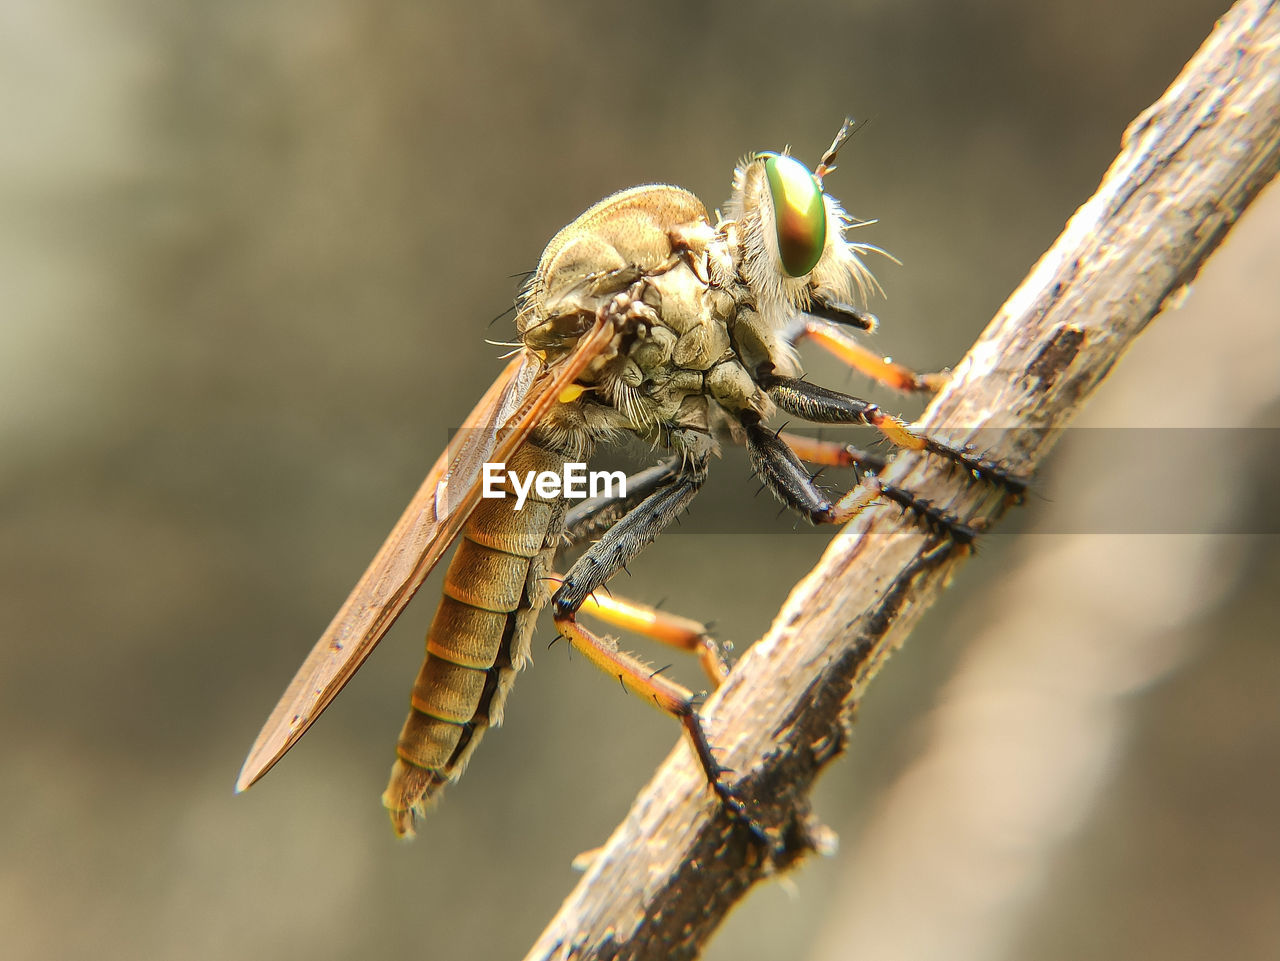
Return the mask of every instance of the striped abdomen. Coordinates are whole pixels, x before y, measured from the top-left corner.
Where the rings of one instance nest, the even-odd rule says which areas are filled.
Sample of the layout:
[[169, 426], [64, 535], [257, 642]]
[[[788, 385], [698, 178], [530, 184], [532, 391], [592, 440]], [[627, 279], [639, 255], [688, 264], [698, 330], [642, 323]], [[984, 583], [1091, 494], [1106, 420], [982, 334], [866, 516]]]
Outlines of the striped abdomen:
[[[487, 727], [501, 723], [503, 707], [516, 673], [528, 663], [534, 620], [549, 595], [545, 581], [562, 527], [563, 501], [540, 501], [532, 490], [518, 513], [513, 494], [500, 499], [482, 499], [463, 530], [458, 548], [446, 572], [442, 601], [427, 635], [425, 660], [414, 686], [410, 711], [399, 740], [390, 782], [382, 798], [398, 835], [412, 835], [414, 820], [449, 781], [458, 778]], [[526, 471], [562, 471], [565, 456], [528, 442], [512, 457], [506, 468], [524, 478]]]

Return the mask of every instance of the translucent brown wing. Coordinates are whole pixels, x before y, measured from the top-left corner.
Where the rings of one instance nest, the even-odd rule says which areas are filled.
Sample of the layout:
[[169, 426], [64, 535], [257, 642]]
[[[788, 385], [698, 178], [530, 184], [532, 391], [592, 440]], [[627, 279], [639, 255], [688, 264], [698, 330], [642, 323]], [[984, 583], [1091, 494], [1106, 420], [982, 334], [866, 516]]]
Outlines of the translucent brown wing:
[[407, 604], [456, 537], [478, 502], [484, 462], [506, 462], [559, 398], [609, 342], [613, 333], [607, 320], [599, 319], [568, 356], [548, 367], [527, 350], [511, 361], [469, 416], [432, 469], [351, 594], [308, 655], [262, 729], [242, 767], [235, 790], [242, 791], [256, 782], [296, 743], [358, 669]]

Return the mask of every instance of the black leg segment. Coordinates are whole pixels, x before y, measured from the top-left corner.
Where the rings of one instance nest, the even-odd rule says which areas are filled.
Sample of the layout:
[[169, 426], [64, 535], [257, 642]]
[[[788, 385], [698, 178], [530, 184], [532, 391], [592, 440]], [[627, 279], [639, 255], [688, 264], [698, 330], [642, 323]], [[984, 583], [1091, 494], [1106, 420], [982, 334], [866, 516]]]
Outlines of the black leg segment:
[[767, 373], [761, 379], [761, 384], [780, 409], [814, 423], [864, 425], [876, 428], [890, 442], [900, 447], [931, 452], [947, 459], [963, 468], [976, 478], [995, 485], [1018, 497], [1025, 493], [1027, 482], [1010, 474], [996, 462], [930, 437], [913, 432], [903, 420], [884, 411], [877, 405], [804, 380]]
[[760, 378], [762, 385], [780, 409], [813, 423], [872, 425], [867, 418], [868, 411], [878, 409], [875, 405], [843, 393], [801, 379], [772, 374]]
[[685, 461], [680, 469], [674, 471], [634, 508], [604, 533], [599, 540], [573, 564], [552, 600], [552, 607], [556, 617], [571, 616], [592, 592], [605, 584], [610, 578], [656, 538], [688, 505], [696, 495], [706, 477], [710, 454], [704, 452]]
[[878, 325], [878, 320], [874, 314], [855, 306], [825, 299], [820, 297], [814, 297], [804, 313], [828, 322], [865, 331], [874, 331]]
[[627, 476], [624, 496], [600, 497], [584, 500], [567, 511], [564, 524], [564, 534], [569, 545], [577, 544], [597, 536], [610, 528], [620, 519], [629, 513], [655, 491], [671, 483], [681, 471], [682, 458], [676, 456], [645, 470]]
[[746, 432], [748, 453], [754, 469], [774, 495], [784, 503], [816, 524], [832, 522], [833, 504], [817, 486], [808, 471], [785, 442], [772, 431], [755, 422], [743, 424]]

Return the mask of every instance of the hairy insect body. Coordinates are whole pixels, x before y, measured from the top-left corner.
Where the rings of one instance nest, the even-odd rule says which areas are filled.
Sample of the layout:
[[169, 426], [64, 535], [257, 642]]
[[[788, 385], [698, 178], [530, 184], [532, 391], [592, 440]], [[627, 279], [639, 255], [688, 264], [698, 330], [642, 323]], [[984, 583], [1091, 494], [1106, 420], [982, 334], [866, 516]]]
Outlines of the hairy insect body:
[[[460, 538], [431, 628], [384, 802], [399, 835], [412, 834], [415, 818], [462, 771], [486, 729], [499, 723], [516, 673], [529, 661], [534, 618], [549, 601], [558, 633], [595, 665], [680, 722], [714, 791], [731, 814], [764, 837], [725, 776], [699, 719], [694, 694], [577, 622], [577, 615], [606, 583], [688, 507], [704, 482], [719, 433], [745, 445], [757, 474], [781, 501], [815, 523], [843, 523], [881, 498], [913, 511], [927, 527], [963, 541], [975, 533], [929, 504], [877, 477], [834, 500], [816, 484], [793, 444], [812, 462], [878, 469], [884, 460], [843, 444], [787, 437], [764, 424], [775, 409], [811, 422], [871, 426], [895, 446], [937, 454], [1016, 495], [1025, 485], [987, 460], [912, 430], [874, 404], [803, 380], [794, 343], [825, 324], [872, 330], [875, 318], [854, 304], [877, 286], [858, 255], [871, 248], [846, 239], [846, 230], [857, 225], [822, 186], [852, 128], [848, 121], [813, 171], [786, 154], [759, 153], [739, 163], [725, 213], [712, 224], [702, 203], [688, 191], [662, 184], [632, 188], [595, 204], [552, 238], [522, 299], [516, 322], [521, 347], [434, 466], [357, 586], [300, 668], [258, 737], [236, 783], [239, 791], [251, 785], [291, 748], [362, 663], [454, 540]], [[634, 435], [673, 456], [634, 477], [636, 491], [567, 509], [562, 501], [535, 494], [517, 511], [517, 497], [481, 498], [487, 463], [504, 461], [504, 476], [562, 471], [567, 461], [586, 461], [599, 441], [623, 435]], [[652, 636], [698, 654], [713, 685], [725, 677], [723, 657], [705, 629], [669, 620]], [[899, 386], [923, 383], [915, 374], [846, 347], [840, 350], [858, 368]], [[557, 549], [598, 534], [550, 593], [549, 576]], [[616, 623], [637, 626], [644, 617], [615, 613]]]
[[[772, 406], [739, 362], [728, 327], [696, 265], [705, 262], [711, 232], [702, 203], [679, 188], [656, 186], [627, 190], [593, 206], [552, 240], [531, 285], [517, 324], [527, 347], [550, 353], [572, 347], [574, 339], [614, 297], [627, 318], [579, 381], [587, 388], [578, 398], [557, 405], [506, 467], [510, 472], [560, 471], [565, 460], [589, 458], [598, 440], [628, 432], [666, 446], [710, 441], [711, 409], [707, 399], [734, 410]], [[548, 597], [545, 580], [563, 527], [564, 501], [532, 498], [516, 513], [514, 495], [483, 501], [470, 518], [445, 577], [444, 596], [427, 636], [427, 655], [416, 682], [384, 801], [398, 834], [412, 834], [414, 817], [461, 773], [487, 727], [497, 725], [515, 674], [528, 662], [534, 619]]]
[[[756, 158], [737, 169], [729, 219], [712, 228], [703, 202], [686, 190], [664, 184], [630, 188], [600, 201], [555, 235], [544, 251], [516, 319], [522, 344], [550, 362], [571, 351], [602, 310], [612, 307], [618, 319], [611, 342], [595, 356], [578, 382], [587, 388], [576, 399], [556, 405], [519, 454], [542, 469], [559, 470], [564, 459], [587, 459], [600, 439], [630, 433], [704, 466], [715, 446], [712, 430], [741, 419], [764, 420], [775, 405], [759, 382], [760, 371], [791, 376], [800, 369], [785, 327], [813, 295], [844, 299], [863, 293], [871, 278], [839, 229], [846, 219], [835, 200], [821, 194], [819, 216], [837, 226], [825, 235], [810, 274], [795, 279], [780, 272], [763, 158]], [[541, 581], [550, 567], [563, 516], [561, 506], [544, 502], [517, 515], [506, 498], [488, 502], [471, 517], [446, 577], [445, 595], [428, 636], [427, 657], [414, 688], [411, 712], [401, 734], [391, 781], [384, 798], [398, 834], [412, 833], [414, 815], [460, 774], [486, 727], [497, 724], [515, 673], [527, 662], [533, 621], [548, 595]]]

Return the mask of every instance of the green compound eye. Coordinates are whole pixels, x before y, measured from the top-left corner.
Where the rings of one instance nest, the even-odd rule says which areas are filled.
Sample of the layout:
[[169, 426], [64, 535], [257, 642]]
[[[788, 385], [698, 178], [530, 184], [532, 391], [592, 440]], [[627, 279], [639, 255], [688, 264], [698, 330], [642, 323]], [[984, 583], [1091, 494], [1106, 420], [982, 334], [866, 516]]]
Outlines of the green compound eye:
[[800, 162], [789, 156], [773, 154], [765, 157], [765, 167], [774, 208], [775, 224], [779, 250], [784, 269], [791, 277], [801, 277], [809, 273], [819, 261], [825, 245], [826, 213], [822, 191], [811, 172]]

